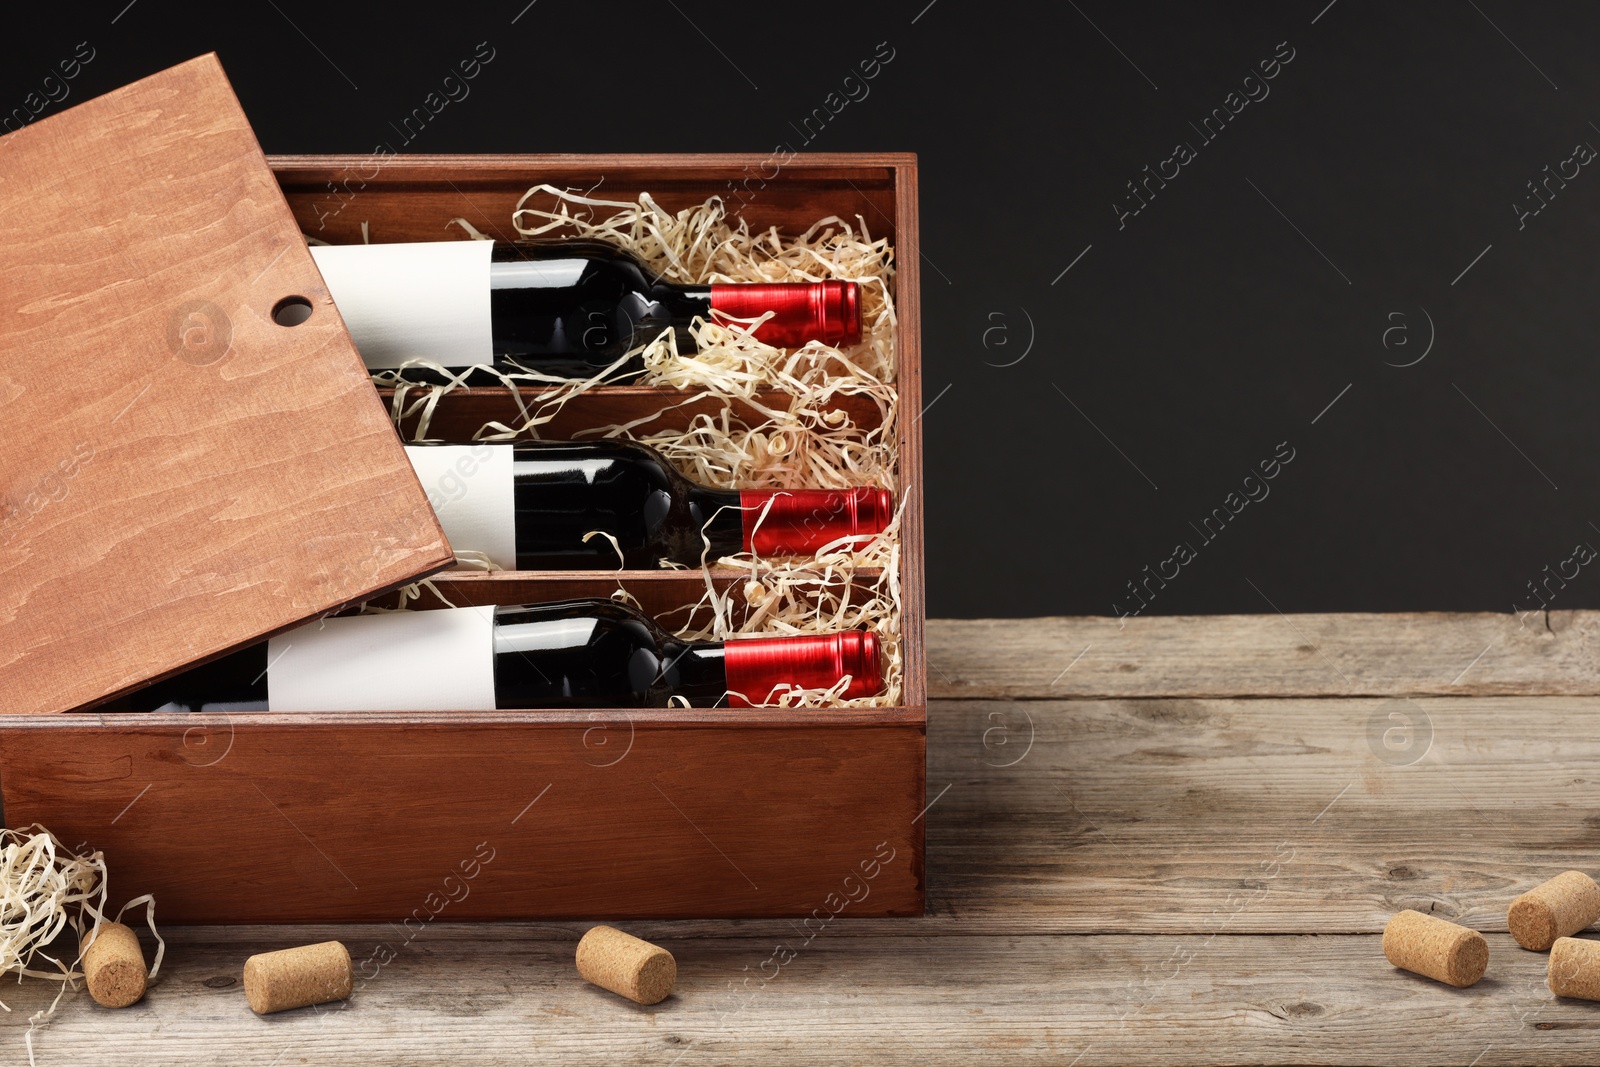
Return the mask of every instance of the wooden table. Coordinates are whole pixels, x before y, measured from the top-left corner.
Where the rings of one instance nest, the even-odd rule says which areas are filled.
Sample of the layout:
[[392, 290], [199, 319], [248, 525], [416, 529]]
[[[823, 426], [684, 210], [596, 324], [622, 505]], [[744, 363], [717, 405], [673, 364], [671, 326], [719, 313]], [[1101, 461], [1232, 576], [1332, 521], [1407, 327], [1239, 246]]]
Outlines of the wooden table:
[[[1506, 932], [1506, 905], [1521, 891], [1569, 867], [1600, 872], [1600, 612], [1539, 615], [1322, 615], [1189, 618], [933, 621], [929, 627], [934, 696], [929, 723], [929, 913], [921, 919], [834, 921], [812, 938], [788, 921], [623, 923], [676, 953], [681, 973], [676, 996], [642, 1009], [579, 982], [571, 958], [584, 924], [436, 925], [408, 942], [396, 927], [172, 928], [161, 980], [136, 1008], [111, 1012], [72, 992], [35, 1038], [38, 1063], [426, 1064], [555, 1061], [602, 1063], [1034, 1063], [1468, 1064], [1600, 1062], [1600, 1004], [1555, 1000], [1545, 987], [1546, 955], [1519, 950]], [[360, 959], [384, 941], [396, 956], [346, 1004], [258, 1019], [248, 1011], [238, 979], [245, 956], [270, 947], [341, 938]], [[1486, 979], [1460, 991], [1392, 969], [1380, 953], [1380, 928], [1400, 908], [1433, 912], [1486, 932], [1492, 953]], [[6, 986], [0, 1062], [23, 1062], [28, 1015], [47, 1003], [55, 987], [33, 980]]]

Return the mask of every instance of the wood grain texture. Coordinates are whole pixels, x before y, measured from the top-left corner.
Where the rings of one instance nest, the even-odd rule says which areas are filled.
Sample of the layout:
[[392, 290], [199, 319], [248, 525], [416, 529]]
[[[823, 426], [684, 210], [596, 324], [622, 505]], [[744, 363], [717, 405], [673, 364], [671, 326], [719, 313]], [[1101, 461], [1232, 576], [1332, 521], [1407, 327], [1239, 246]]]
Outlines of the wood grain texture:
[[[929, 928], [949, 933], [1189, 933], [1215, 926], [1233, 932], [1378, 932], [1393, 912], [1407, 907], [1437, 913], [1482, 930], [1505, 930], [1505, 908], [1515, 896], [1561, 870], [1592, 868], [1600, 836], [1600, 744], [1587, 739], [1597, 704], [1582, 698], [1546, 698], [1533, 706], [1507, 697], [1454, 699], [936, 703], [929, 726]], [[56, 777], [84, 796], [81, 826], [113, 819], [157, 773], [163, 789], [188, 791], [215, 778], [214, 806], [247, 781], [189, 771], [233, 744], [229, 724], [207, 720], [193, 733], [176, 724], [142, 763], [109, 754], [100, 732], [40, 744], [75, 754], [57, 761]], [[455, 762], [476, 765], [509, 742], [490, 734], [469, 760], [462, 739], [384, 742], [337, 773], [350, 780], [390, 780], [416, 746], [441, 745]], [[194, 835], [192, 848], [204, 847], [206, 826], [188, 830], [151, 791], [114, 824], [136, 853], [150, 837]], [[631, 733], [627, 718], [613, 716], [572, 722], [563, 743], [594, 761], [611, 758]], [[375, 820], [356, 798], [308, 783], [324, 811], [315, 821], [344, 840], [360, 836], [338, 819]], [[1425, 750], [1389, 752], [1382, 734], [1401, 725], [1391, 714], [1412, 716], [1411, 732], [1388, 740], [1428, 737]], [[361, 748], [360, 715], [329, 717], [351, 728], [343, 738], [328, 724], [318, 738], [339, 738], [339, 753]], [[907, 722], [865, 713], [832, 712], [829, 727]], [[449, 813], [462, 833], [480, 824], [471, 792]], [[641, 729], [673, 716], [678, 730], [684, 713], [635, 713]], [[38, 813], [19, 798], [7, 813], [19, 822]], [[332, 771], [317, 758], [287, 781]], [[258, 756], [236, 746], [226, 760], [245, 755], [244, 774]], [[781, 716], [768, 711], [750, 723], [781, 724]], [[1378, 752], [1417, 759], [1410, 765], [1380, 759]], [[499, 722], [524, 722], [532, 716], [502, 713]], [[402, 793], [427, 786], [407, 778]], [[387, 739], [393, 726], [369, 724]], [[0, 746], [6, 767], [17, 757]]]
[[[650, 1064], [764, 1063], [769, 1064], [1215, 1064], [1593, 1064], [1596, 1005], [1552, 997], [1544, 984], [1546, 955], [1521, 951], [1507, 934], [1490, 934], [1490, 974], [1476, 986], [1460, 991], [1396, 970], [1384, 960], [1377, 935], [994, 937], [839, 937], [828, 927], [809, 941], [793, 930], [777, 939], [739, 936], [660, 941], [679, 962], [678, 990], [661, 1004], [644, 1009], [579, 980], [572, 960], [577, 938], [512, 940], [478, 934], [459, 940], [389, 928], [323, 929], [343, 934], [356, 966], [355, 990], [349, 1001], [262, 1019], [250, 1015], [238, 978], [247, 955], [292, 943], [279, 939], [216, 942], [186, 934], [171, 945], [163, 973], [141, 1004], [119, 1011], [99, 1010], [84, 993], [69, 994], [58, 1017], [34, 1036], [40, 1063], [166, 1064], [191, 1059], [199, 1047], [216, 1061], [256, 1066], [382, 1063], [425, 1067], [456, 1058], [487, 1066], [550, 1062]], [[0, 1018], [0, 1038], [19, 1058], [27, 1017], [55, 991], [32, 981], [6, 993], [13, 1012]]]
[[[459, 387], [439, 399], [429, 418], [427, 439], [446, 441], [472, 441], [483, 426], [492, 421], [517, 429], [533, 417], [551, 416], [524, 436], [555, 440], [599, 436], [607, 427], [629, 425], [635, 435], [685, 429], [698, 417], [720, 418], [725, 406], [735, 425], [758, 426], [765, 417], [745, 400], [702, 397], [686, 400], [680, 391], [654, 387], [618, 385], [595, 390], [569, 398], [555, 413], [542, 410], [539, 393], [524, 389], [520, 401], [507, 386]], [[852, 425], [871, 429], [882, 425], [884, 414], [874, 397], [837, 395], [818, 408], [822, 411], [843, 411]], [[422, 411], [406, 413], [423, 393], [411, 388], [403, 398], [399, 427], [406, 440], [418, 439]], [[758, 393], [758, 403], [787, 409], [790, 396], [769, 390]], [[387, 408], [393, 412], [394, 387], [379, 388]]]
[[[897, 153], [803, 153], [779, 166], [761, 154], [683, 154], [403, 155], [276, 155], [269, 158], [304, 234], [333, 243], [362, 242], [364, 222], [372, 242], [447, 238], [460, 227], [445, 227], [458, 216], [498, 241], [517, 238], [510, 218], [521, 197], [537, 184], [580, 192], [597, 188], [597, 199], [628, 202], [645, 190], [663, 207], [676, 213], [718, 195], [755, 230], [802, 231], [831, 214], [852, 221], [862, 215], [872, 234], [897, 242], [899, 226], [916, 220], [900, 213], [895, 194], [915, 164], [914, 155]], [[550, 211], [556, 198], [540, 193], [527, 206]]]
[[1420, 695], [1600, 695], [1600, 611], [1559, 611], [1527, 614], [1279, 614], [1268, 611], [1260, 615], [1193, 617], [1058, 617], [1023, 620], [940, 620], [927, 630], [932, 694], [942, 698], [1060, 699], [1084, 697], [1373, 696]]
[[[1278, 933], [1379, 933], [1395, 911], [1413, 907], [1485, 931], [1506, 931], [1506, 909], [1516, 896], [1563, 870], [1595, 870], [1600, 848], [1600, 744], [1592, 727], [1600, 702], [1587, 698], [1246, 699], [1026, 702], [934, 701], [928, 718], [928, 913], [915, 928], [930, 935]], [[629, 928], [648, 938], [745, 932], [780, 936], [788, 924], [750, 920], [736, 925], [645, 923]], [[881, 936], [905, 929], [900, 919], [853, 924], [846, 935]], [[514, 928], [536, 934], [579, 927], [540, 924]]]
[[[451, 554], [215, 56], [205, 56], [0, 137], [0, 242], [7, 254], [0, 306], [0, 408], [7, 426], [0, 478], [0, 713], [55, 712], [102, 699], [444, 566]], [[311, 319], [290, 329], [272, 321], [273, 307], [292, 294], [311, 304]]]
[[[863, 914], [921, 914], [924, 733], [921, 714], [897, 709], [812, 711], [685, 709], [671, 712], [279, 715], [152, 715], [30, 717], [27, 729], [0, 730], [0, 765], [6, 768], [5, 814], [11, 826], [42, 822], [64, 840], [103, 850], [121, 884], [144, 886], [177, 921], [427, 921], [449, 900], [451, 918], [575, 917], [600, 911], [620, 917], [807, 916], [881, 847], [892, 855]], [[466, 894], [459, 889], [469, 863], [477, 871]]]
[[1592, 698], [1480, 698], [1249, 699], [1034, 702], [936, 702], [930, 717], [929, 816], [930, 910], [955, 928], [988, 932], [1377, 932], [1397, 910], [1413, 907], [1482, 930], [1506, 930], [1506, 908], [1515, 896], [1565, 869], [1594, 869], [1600, 847], [1600, 748], [1592, 725], [1600, 703]]
[[924, 484], [921, 414], [924, 409], [922, 382], [920, 302], [921, 298], [921, 262], [918, 187], [914, 155], [894, 162], [896, 231], [906, 239], [896, 252], [895, 294], [899, 332], [897, 343], [900, 363], [897, 384], [900, 418], [895, 430], [899, 446], [901, 484], [906, 498], [900, 532], [902, 560], [901, 581], [904, 645], [905, 704], [915, 707], [927, 705], [925, 546], [922, 491]]
[[[583, 930], [610, 917], [596, 909], [580, 920], [485, 925], [454, 922], [453, 902], [425, 925], [165, 927], [171, 942], [162, 977], [139, 1006], [112, 1013], [70, 993], [57, 1020], [36, 1035], [41, 1062], [173, 1063], [201, 1045], [238, 1064], [526, 1062], [532, 1054], [587, 1063], [699, 1063], [1592, 1064], [1600, 1006], [1552, 997], [1545, 985], [1546, 954], [1522, 951], [1505, 932], [1505, 908], [1515, 896], [1562, 869], [1593, 869], [1600, 850], [1600, 745], [1592, 727], [1600, 702], [1587, 697], [1285, 698], [1268, 694], [1257, 699], [935, 700], [928, 717], [928, 914], [916, 918], [860, 919], [852, 904], [830, 920], [650, 920], [618, 924], [674, 952], [681, 972], [675, 996], [644, 1010], [582, 983], [571, 958]], [[344, 1008], [255, 1019], [244, 1005], [238, 970], [252, 952], [340, 937], [357, 960], [357, 992]], [[1379, 931], [1393, 912], [1411, 906], [1487, 932], [1491, 963], [1482, 983], [1462, 991], [1394, 970], [1382, 957]], [[26, 1020], [56, 989], [31, 980], [7, 989], [0, 1035], [19, 1059]], [[1481, 626], [1481, 619], [1365, 617], [1373, 646], [1384, 632]], [[1052, 657], [1077, 652], [1040, 643], [1037, 619], [991, 624], [991, 636]], [[1239, 620], [1217, 619], [1213, 671], [1255, 661], [1259, 647], [1227, 643]], [[946, 661], [959, 678], [987, 653], [975, 647]], [[1501, 672], [1535, 686], [1535, 675], [1506, 661]], [[145, 889], [119, 873], [121, 895]], [[50, 716], [43, 727], [59, 732], [71, 719]]]

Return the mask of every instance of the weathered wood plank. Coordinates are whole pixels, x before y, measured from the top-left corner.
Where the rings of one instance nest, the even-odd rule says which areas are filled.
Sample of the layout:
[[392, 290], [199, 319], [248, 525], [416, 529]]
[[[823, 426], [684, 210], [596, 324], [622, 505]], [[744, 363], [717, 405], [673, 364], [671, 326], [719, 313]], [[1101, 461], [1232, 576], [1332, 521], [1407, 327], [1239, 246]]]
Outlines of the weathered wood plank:
[[1265, 614], [1248, 616], [930, 620], [927, 628], [930, 695], [936, 698], [1062, 699], [1083, 697], [1376, 696], [1415, 695], [1600, 695], [1600, 611], [1557, 611], [1527, 614]]
[[968, 703], [936, 702], [930, 716], [927, 847], [931, 912], [958, 930], [996, 932], [1371, 932], [1401, 907], [1431, 909], [1484, 929], [1505, 930], [1505, 908], [1517, 893], [1567, 868], [1595, 869], [1600, 850], [1600, 702], [1590, 698], [1470, 698]]
[[[247, 955], [285, 942], [234, 943], [187, 939], [172, 946], [170, 968], [141, 1004], [118, 1012], [99, 1008], [79, 992], [35, 1038], [40, 1065], [105, 1060], [127, 1065], [190, 1061], [200, 1048], [211, 1061], [262, 1067], [334, 1062], [432, 1065], [457, 1059], [487, 1065], [551, 1062], [680, 1064], [758, 1062], [770, 1064], [897, 1063], [1206, 1064], [1591, 1064], [1600, 1004], [1556, 1000], [1543, 985], [1547, 955], [1520, 950], [1506, 934], [1490, 934], [1490, 975], [1476, 987], [1459, 991], [1394, 970], [1383, 960], [1378, 936], [1279, 936], [917, 937], [785, 939], [793, 957], [779, 967], [772, 939], [731, 938], [665, 942], [680, 962], [679, 992], [655, 1008], [640, 1008], [580, 982], [572, 965], [573, 940], [510, 941], [482, 929], [476, 940], [388, 939], [396, 958], [359, 985], [348, 1004], [255, 1018], [236, 980]], [[11, 1063], [20, 1060], [26, 1019], [50, 994], [40, 982], [6, 992], [13, 1011], [0, 1022], [0, 1040]], [[357, 961], [372, 955], [371, 937], [348, 943]]]

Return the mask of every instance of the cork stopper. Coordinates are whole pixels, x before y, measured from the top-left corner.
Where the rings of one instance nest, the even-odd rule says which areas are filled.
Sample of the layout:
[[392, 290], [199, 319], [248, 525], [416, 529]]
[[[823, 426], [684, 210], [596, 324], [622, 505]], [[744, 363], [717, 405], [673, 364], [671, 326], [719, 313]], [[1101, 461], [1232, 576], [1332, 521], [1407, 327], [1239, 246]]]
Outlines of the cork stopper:
[[1561, 936], [1552, 945], [1549, 958], [1547, 983], [1552, 993], [1564, 997], [1600, 1001], [1600, 942]]
[[1488, 945], [1481, 934], [1449, 921], [1410, 910], [1405, 910], [1396, 914], [1385, 927], [1382, 938], [1383, 952], [1390, 963], [1397, 967], [1458, 987], [1472, 986], [1483, 977], [1488, 959]]
[[90, 994], [97, 1003], [110, 1008], [127, 1007], [137, 1002], [144, 996], [147, 986], [147, 971], [138, 938], [132, 929], [122, 923], [106, 922], [85, 936], [80, 945], [82, 967]]
[[1600, 884], [1580, 871], [1567, 871], [1522, 894], [1513, 901], [1508, 910], [1508, 925], [1511, 933], [1523, 948], [1538, 951], [1548, 950], [1558, 938], [1565, 938], [1586, 928], [1600, 918]]
[[576, 960], [578, 972], [584, 980], [644, 1005], [657, 1004], [672, 992], [676, 978], [675, 958], [666, 950], [609, 926], [597, 926], [586, 933], [577, 946]]
[[259, 1014], [266, 1014], [344, 999], [350, 995], [353, 983], [351, 958], [345, 946], [336, 940], [322, 943], [260, 954], [250, 957], [245, 963], [243, 977], [246, 996], [252, 1010]]

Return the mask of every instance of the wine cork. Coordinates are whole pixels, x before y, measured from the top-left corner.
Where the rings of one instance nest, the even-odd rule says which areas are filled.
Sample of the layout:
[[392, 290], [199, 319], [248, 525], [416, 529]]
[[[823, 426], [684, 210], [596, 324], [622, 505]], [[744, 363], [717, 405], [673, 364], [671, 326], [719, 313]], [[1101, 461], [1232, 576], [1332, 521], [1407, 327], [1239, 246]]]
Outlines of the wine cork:
[[1385, 927], [1382, 938], [1382, 948], [1387, 959], [1395, 966], [1458, 987], [1472, 986], [1484, 975], [1488, 958], [1488, 945], [1481, 934], [1451, 922], [1411, 910], [1405, 910], [1396, 914]]
[[597, 926], [586, 933], [577, 946], [576, 961], [579, 974], [586, 981], [645, 1005], [656, 1004], [671, 994], [676, 978], [675, 958], [666, 950], [609, 926]]
[[254, 955], [246, 961], [243, 974], [245, 992], [251, 1009], [260, 1015], [344, 999], [350, 995], [353, 982], [351, 958], [345, 946], [336, 940], [322, 943]]
[[1560, 996], [1595, 1001], [1600, 999], [1600, 942], [1561, 936], [1552, 945], [1548, 964], [1547, 983], [1552, 993]]
[[114, 1008], [127, 1007], [139, 1001], [147, 990], [147, 970], [137, 936], [132, 929], [122, 923], [106, 922], [85, 936], [80, 946], [82, 967], [90, 995], [101, 1005]]
[[1522, 894], [1513, 901], [1508, 910], [1508, 927], [1521, 947], [1538, 951], [1548, 950], [1558, 938], [1565, 938], [1586, 928], [1600, 918], [1600, 885], [1580, 871], [1567, 871]]

